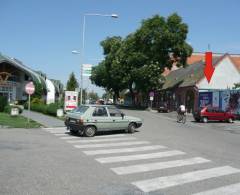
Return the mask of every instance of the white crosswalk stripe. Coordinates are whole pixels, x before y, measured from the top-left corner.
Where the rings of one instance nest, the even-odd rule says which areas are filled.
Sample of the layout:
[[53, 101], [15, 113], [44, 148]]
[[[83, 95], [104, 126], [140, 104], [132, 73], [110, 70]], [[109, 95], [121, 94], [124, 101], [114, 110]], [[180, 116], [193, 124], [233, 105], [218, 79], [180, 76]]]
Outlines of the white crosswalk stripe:
[[104, 138], [117, 137], [123, 137], [127, 135], [125, 134], [115, 134], [111, 135], [105, 135], [95, 136], [91, 138], [87, 138], [90, 139], [99, 139]]
[[131, 142], [123, 142], [111, 143], [95, 144], [78, 145], [74, 145], [74, 147], [79, 148], [93, 148], [104, 147], [119, 146], [123, 146], [138, 145], [145, 144], [149, 144], [149, 142], [147, 141], [133, 141]]
[[[55, 136], [65, 136], [68, 135], [67, 133], [54, 133]], [[69, 136], [71, 136], [69, 135]]]
[[199, 164], [204, 163], [210, 162], [211, 161], [200, 157], [196, 157], [194, 158], [186, 159], [182, 160], [178, 160], [162, 162], [152, 163], [145, 164], [141, 164], [129, 166], [120, 167], [112, 168], [110, 169], [113, 171], [117, 174], [119, 175], [123, 175], [137, 173], [146, 172], [155, 170], [159, 170], [164, 169], [178, 167], [189, 165]]
[[178, 155], [184, 155], [185, 153], [181, 151], [176, 150], [172, 150], [172, 151], [159, 152], [155, 153], [150, 153], [134, 155], [118, 156], [111, 157], [97, 158], [96, 160], [101, 163], [112, 163], [117, 162], [132, 161], [136, 160], [151, 159], [167, 157]]
[[180, 185], [193, 182], [200, 181], [207, 179], [223, 176], [232, 174], [240, 172], [240, 170], [229, 166], [222, 166], [224, 167], [220, 167], [202, 170], [196, 171], [180, 174], [169, 176], [161, 177], [150, 179], [140, 181], [132, 182], [132, 184], [136, 186], [144, 192], [149, 192], [158, 190], [166, 188]]
[[80, 137], [74, 136], [68, 136], [64, 137], [60, 137], [60, 139], [67, 140], [78, 139], [82, 139]]
[[148, 151], [152, 150], [163, 149], [167, 148], [167, 147], [159, 145], [152, 145], [148, 146], [145, 146], [129, 148], [124, 148], [110, 149], [94, 150], [82, 151], [87, 155], [93, 155], [106, 154], [123, 153], [143, 151]]
[[76, 140], [66, 141], [69, 143], [92, 143], [101, 142], [105, 142], [110, 141], [108, 142], [119, 141], [133, 140], [137, 140], [136, 139], [135, 137], [124, 137], [122, 138], [112, 138], [100, 139], [80, 140]]
[[[65, 127], [59, 128], [48, 128], [42, 129], [48, 132], [71, 144], [75, 144], [74, 147], [80, 149], [85, 149], [84, 153], [89, 156], [98, 155], [116, 154], [113, 156], [110, 155], [106, 156], [102, 156], [94, 159], [100, 163], [118, 163], [132, 161], [141, 161], [141, 163], [121, 166], [109, 168], [118, 175], [142, 174], [153, 171], [189, 166], [198, 165], [212, 162], [209, 160], [201, 157], [197, 157], [184, 159], [153, 162], [143, 162], [152, 159], [157, 159], [184, 155], [187, 153], [177, 150], [170, 150], [166, 151], [167, 147], [160, 145], [149, 145], [150, 141], [137, 141], [137, 138], [131, 135], [124, 134], [102, 135], [89, 138], [85, 138], [69, 134]], [[164, 189], [167, 188], [179, 186], [184, 184], [202, 181], [240, 173], [240, 169], [234, 168], [230, 166], [224, 166], [207, 169], [202, 169], [197, 171], [187, 172], [179, 174], [159, 177], [158, 172], [154, 172], [156, 177], [150, 179], [144, 177], [144, 180], [137, 181], [137, 175], [135, 175], [135, 181], [131, 180], [131, 184], [137, 187], [142, 191], [146, 193]], [[198, 192], [192, 195], [240, 195], [240, 183], [236, 183], [201, 192]], [[121, 153], [132, 153], [125, 155], [116, 155]]]
[[235, 183], [237, 184], [234, 184], [218, 188], [211, 190], [198, 193], [192, 195], [240, 195], [240, 183]]

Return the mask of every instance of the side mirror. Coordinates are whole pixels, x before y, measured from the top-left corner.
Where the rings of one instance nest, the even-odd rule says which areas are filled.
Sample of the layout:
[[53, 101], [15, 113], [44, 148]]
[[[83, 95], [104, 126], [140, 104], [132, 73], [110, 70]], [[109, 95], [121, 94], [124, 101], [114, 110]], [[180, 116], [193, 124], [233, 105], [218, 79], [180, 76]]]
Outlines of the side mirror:
[[125, 114], [123, 113], [121, 113], [122, 120], [124, 118]]

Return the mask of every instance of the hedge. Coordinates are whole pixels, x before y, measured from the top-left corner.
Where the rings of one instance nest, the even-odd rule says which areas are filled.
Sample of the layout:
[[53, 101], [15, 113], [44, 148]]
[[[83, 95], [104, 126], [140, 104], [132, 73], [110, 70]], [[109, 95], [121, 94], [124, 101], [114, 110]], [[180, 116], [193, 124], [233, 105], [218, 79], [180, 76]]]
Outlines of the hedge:
[[8, 101], [7, 97], [3, 96], [0, 96], [0, 112], [3, 112], [6, 105], [7, 106], [8, 105]]
[[57, 109], [61, 108], [61, 106], [57, 103], [53, 103], [48, 105], [42, 104], [31, 104], [31, 110], [45, 114], [51, 115], [52, 116], [56, 116], [57, 114]]

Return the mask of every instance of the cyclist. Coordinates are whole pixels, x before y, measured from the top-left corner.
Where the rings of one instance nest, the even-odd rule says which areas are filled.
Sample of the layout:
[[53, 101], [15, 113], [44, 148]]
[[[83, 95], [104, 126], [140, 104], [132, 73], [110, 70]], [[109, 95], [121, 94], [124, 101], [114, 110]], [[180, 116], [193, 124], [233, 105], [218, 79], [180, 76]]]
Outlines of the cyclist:
[[186, 113], [186, 109], [185, 105], [181, 103], [178, 109], [178, 118], [177, 116], [178, 120], [177, 119], [178, 122], [182, 121], [184, 124], [186, 122], [186, 118], [185, 113]]

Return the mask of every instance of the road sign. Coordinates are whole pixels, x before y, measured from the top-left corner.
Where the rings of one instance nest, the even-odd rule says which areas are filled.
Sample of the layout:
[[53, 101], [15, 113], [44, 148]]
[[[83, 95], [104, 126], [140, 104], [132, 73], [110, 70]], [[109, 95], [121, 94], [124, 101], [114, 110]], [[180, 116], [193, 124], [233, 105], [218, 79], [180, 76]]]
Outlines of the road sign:
[[149, 91], [149, 96], [152, 97], [154, 97], [154, 92], [152, 90], [150, 93]]
[[150, 96], [150, 101], [153, 101], [154, 99], [154, 97], [152, 96]]
[[25, 87], [25, 91], [28, 95], [32, 95], [35, 91], [35, 87], [33, 83], [34, 82], [31, 82], [27, 83]]
[[83, 72], [83, 76], [91, 76], [92, 69], [92, 65], [90, 64], [83, 64], [82, 70]]

